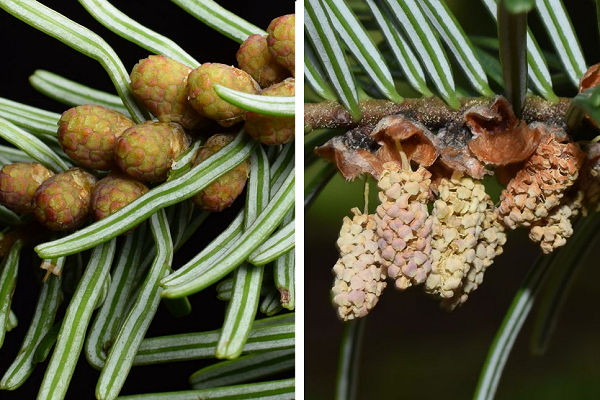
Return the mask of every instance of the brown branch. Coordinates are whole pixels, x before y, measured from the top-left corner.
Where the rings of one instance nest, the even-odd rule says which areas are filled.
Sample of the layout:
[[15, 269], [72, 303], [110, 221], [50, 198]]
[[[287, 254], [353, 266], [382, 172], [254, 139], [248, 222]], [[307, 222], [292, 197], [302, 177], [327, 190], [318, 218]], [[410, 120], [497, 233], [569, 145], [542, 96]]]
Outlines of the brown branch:
[[[358, 123], [354, 123], [349, 113], [337, 102], [309, 103], [304, 104], [304, 117], [305, 131], [322, 128], [339, 128], [348, 129], [365, 125], [373, 125], [386, 116], [397, 114], [402, 114], [411, 119], [422, 124], [434, 132], [443, 127], [453, 123], [462, 123], [464, 112], [469, 108], [476, 105], [490, 106], [494, 99], [488, 98], [468, 98], [462, 99], [461, 108], [456, 110], [450, 108], [439, 98], [434, 97], [430, 98], [406, 99], [399, 104], [383, 100], [366, 100], [359, 103], [363, 117]], [[566, 114], [571, 100], [567, 98], [560, 98], [558, 104], [551, 103], [537, 96], [528, 96], [522, 111], [522, 117], [527, 123], [536, 122], [543, 122], [564, 127]]]

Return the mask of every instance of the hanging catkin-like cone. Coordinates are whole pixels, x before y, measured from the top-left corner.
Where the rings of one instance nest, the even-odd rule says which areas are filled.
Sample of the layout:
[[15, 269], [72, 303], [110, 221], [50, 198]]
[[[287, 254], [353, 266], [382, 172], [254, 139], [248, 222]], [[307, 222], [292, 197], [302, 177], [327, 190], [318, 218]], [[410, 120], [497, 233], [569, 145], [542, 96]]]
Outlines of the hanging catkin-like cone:
[[472, 262], [468, 271], [462, 281], [462, 285], [453, 297], [442, 302], [442, 307], [452, 310], [464, 303], [468, 299], [468, 295], [479, 287], [482, 283], [485, 271], [493, 262], [494, 258], [503, 253], [503, 246], [506, 242], [506, 236], [504, 227], [498, 220], [497, 215], [497, 211], [488, 195], [486, 195], [486, 208], [480, 236], [475, 249], [475, 257]]
[[559, 205], [565, 192], [576, 180], [583, 161], [583, 153], [576, 144], [559, 139], [554, 132], [545, 134], [535, 152], [526, 162], [524, 166], [509, 183], [501, 195], [499, 209], [499, 216], [507, 227], [514, 229], [520, 226], [528, 226], [547, 217], [553, 208]]
[[335, 276], [332, 292], [332, 302], [337, 311], [340, 318], [345, 321], [366, 316], [377, 303], [382, 292], [386, 285], [385, 278], [385, 271], [380, 259], [375, 230], [375, 223], [373, 215], [362, 214], [356, 207], [350, 211], [355, 215], [351, 218], [344, 216], [343, 224], [337, 241], [340, 257], [333, 268]]
[[432, 269], [425, 284], [425, 291], [443, 299], [449, 299], [457, 295], [461, 289], [465, 277], [471, 268], [477, 256], [476, 251], [479, 238], [483, 229], [487, 205], [487, 196], [483, 185], [469, 177], [455, 171], [450, 179], [442, 179], [438, 187], [440, 197], [434, 202], [432, 214], [433, 220], [433, 235], [431, 256], [432, 262]]
[[430, 253], [431, 249], [431, 226], [432, 222], [427, 209], [431, 179], [431, 174], [425, 169], [421, 167], [416, 171], [411, 171], [408, 167], [404, 168], [397, 162], [389, 162], [384, 164], [378, 183], [380, 204], [377, 208], [375, 218], [377, 229], [378, 243], [382, 258], [387, 270], [388, 277], [394, 280], [396, 287], [403, 290], [411, 286], [425, 282], [431, 269]]
[[559, 207], [555, 208], [548, 217], [532, 227], [529, 234], [530, 239], [535, 242], [539, 243], [542, 250], [545, 254], [552, 252], [553, 250], [566, 244], [567, 239], [573, 234], [573, 229], [571, 220], [578, 215], [583, 206], [583, 192], [579, 190], [570, 196], [565, 198]]

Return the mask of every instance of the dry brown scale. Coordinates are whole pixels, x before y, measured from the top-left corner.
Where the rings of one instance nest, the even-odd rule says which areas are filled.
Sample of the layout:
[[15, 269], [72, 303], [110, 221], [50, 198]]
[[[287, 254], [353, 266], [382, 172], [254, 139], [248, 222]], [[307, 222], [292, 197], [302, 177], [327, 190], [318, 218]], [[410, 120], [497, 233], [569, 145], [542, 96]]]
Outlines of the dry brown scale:
[[345, 321], [366, 316], [376, 304], [383, 290], [386, 286], [385, 277], [385, 269], [382, 264], [379, 253], [375, 228], [375, 223], [373, 215], [362, 214], [356, 207], [350, 211], [355, 215], [351, 218], [344, 217], [343, 224], [337, 242], [340, 257], [333, 268], [333, 272], [335, 276], [332, 292], [332, 302], [337, 311], [339, 318]]

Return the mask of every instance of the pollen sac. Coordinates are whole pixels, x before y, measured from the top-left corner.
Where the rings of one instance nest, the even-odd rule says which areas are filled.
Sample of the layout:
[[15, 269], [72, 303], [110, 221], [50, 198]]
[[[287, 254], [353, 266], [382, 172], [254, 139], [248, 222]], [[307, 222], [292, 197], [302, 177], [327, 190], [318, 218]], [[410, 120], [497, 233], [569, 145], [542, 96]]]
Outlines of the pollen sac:
[[52, 176], [39, 186], [35, 192], [33, 200], [34, 210], [34, 215], [38, 222], [51, 230], [58, 231], [66, 231], [78, 228], [87, 220], [90, 213], [91, 197], [96, 178], [92, 175], [79, 168], [74, 168], [65, 172]]
[[218, 84], [231, 89], [251, 94], [257, 94], [260, 90], [260, 86], [249, 74], [242, 70], [234, 67], [218, 63], [205, 63], [192, 71], [188, 77], [187, 88], [188, 100], [191, 105], [198, 113], [207, 118], [214, 120], [220, 125], [224, 127], [229, 127], [243, 121], [244, 110], [220, 98], [212, 86]]
[[540, 244], [542, 251], [546, 254], [551, 253], [553, 250], [566, 244], [567, 240], [573, 233], [573, 229], [571, 220], [579, 214], [583, 206], [583, 191], [578, 191], [571, 196], [565, 197], [560, 205], [551, 211], [549, 216], [531, 227], [529, 234], [529, 238], [533, 241]]
[[442, 300], [441, 306], [449, 310], [452, 310], [464, 303], [468, 298], [469, 294], [478, 288], [483, 281], [484, 274], [487, 268], [493, 264], [494, 258], [503, 253], [503, 246], [506, 242], [506, 235], [504, 226], [499, 221], [497, 215], [497, 211], [489, 197], [486, 194], [486, 209], [481, 232], [475, 248], [475, 257], [472, 262], [468, 271], [463, 278], [461, 286], [451, 298]]
[[152, 55], [139, 61], [133, 68], [130, 76], [132, 92], [137, 99], [143, 103], [146, 108], [162, 122], [177, 122], [187, 129], [194, 129], [202, 126], [206, 122], [190, 105], [187, 100], [187, 77], [193, 69], [170, 58], [160, 55]]
[[548, 217], [552, 209], [559, 205], [567, 189], [575, 183], [584, 159], [584, 154], [575, 143], [567, 142], [565, 138], [560, 138], [553, 132], [546, 132], [535, 152], [525, 163], [523, 167], [510, 181], [502, 193], [498, 210], [499, 216], [508, 228], [514, 229], [520, 226], [529, 226]]
[[[287, 143], [294, 139], [295, 133], [293, 117], [270, 116], [247, 111], [245, 118], [245, 130], [254, 138], [264, 144], [269, 145], [278, 145]], [[284, 81], [264, 89], [260, 94], [264, 96], [286, 96], [293, 97], [295, 94], [295, 79], [289, 78]]]
[[[232, 205], [235, 200], [242, 192], [245, 186], [249, 174], [250, 166], [249, 158], [226, 173], [222, 175], [205, 188], [196, 194], [192, 199], [198, 207], [206, 211], [218, 212]], [[227, 145], [234, 139], [234, 135], [228, 134], [217, 134], [210, 137], [204, 145], [199, 150], [194, 161], [194, 165], [197, 165]]]
[[288, 15], [280, 16], [271, 21], [267, 30], [268, 35], [267, 40], [269, 50], [276, 62], [288, 69], [292, 76], [295, 76], [295, 14], [290, 14]]
[[268, 48], [267, 37], [261, 35], [255, 34], [248, 37], [242, 44], [236, 55], [239, 67], [253, 77], [261, 87], [265, 88], [274, 84], [282, 81], [289, 75], [289, 71], [281, 65], [277, 63]]
[[96, 220], [102, 219], [112, 214], [135, 200], [147, 192], [148, 188], [144, 184], [120, 174], [112, 173], [111, 174], [97, 182], [94, 188], [92, 196], [92, 211]]
[[33, 211], [32, 199], [36, 190], [42, 183], [53, 175], [53, 172], [42, 165], [37, 163], [15, 163], [4, 165], [0, 171], [0, 204], [18, 213], [26, 214]]
[[134, 126], [126, 130], [118, 140], [115, 149], [115, 161], [122, 171], [134, 179], [145, 182], [160, 182], [165, 180], [174, 160], [189, 147], [190, 139], [185, 133], [179, 124], [167, 123], [146, 122]]
[[386, 285], [385, 278], [386, 278], [385, 269], [381, 262], [377, 241], [375, 220], [373, 215], [362, 214], [356, 207], [350, 211], [355, 215], [351, 218], [344, 217], [343, 224], [337, 242], [340, 257], [333, 268], [333, 272], [335, 276], [332, 291], [332, 302], [337, 311], [339, 318], [345, 321], [366, 316], [376, 305], [381, 294]]
[[58, 139], [61, 147], [70, 158], [85, 167], [102, 170], [107, 170], [113, 167], [113, 156], [115, 144], [124, 131], [134, 125], [134, 122], [121, 113], [99, 105], [81, 105], [70, 109], [63, 113], [58, 123]]
[[375, 221], [377, 227], [378, 245], [383, 263], [386, 268], [388, 277], [394, 280], [397, 288], [403, 290], [411, 286], [424, 283], [431, 269], [431, 236], [432, 222], [426, 204], [430, 195], [431, 174], [425, 169], [420, 167], [417, 171], [405, 170], [397, 162], [389, 162], [384, 164], [384, 168], [378, 182], [380, 205], [376, 208]]
[[425, 291], [442, 299], [450, 299], [459, 293], [463, 284], [463, 280], [470, 270], [477, 256], [476, 250], [483, 228], [487, 205], [487, 196], [483, 185], [469, 177], [455, 171], [450, 179], [443, 178], [438, 186], [439, 198], [434, 202], [432, 211], [433, 223], [433, 235], [431, 256], [432, 260], [432, 269], [425, 284]]

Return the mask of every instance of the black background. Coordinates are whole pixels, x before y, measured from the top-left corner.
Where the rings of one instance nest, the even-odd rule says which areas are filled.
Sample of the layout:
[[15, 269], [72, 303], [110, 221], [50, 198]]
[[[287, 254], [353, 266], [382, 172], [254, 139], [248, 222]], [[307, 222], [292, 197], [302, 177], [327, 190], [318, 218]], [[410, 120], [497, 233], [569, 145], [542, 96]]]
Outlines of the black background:
[[[59, 113], [69, 108], [36, 92], [29, 84], [28, 77], [37, 69], [45, 69], [95, 88], [115, 93], [112, 83], [100, 64], [0, 10], [0, 96]], [[239, 44], [206, 26], [169, 1], [136, 1], [112, 0], [112, 4], [129, 16], [173, 40], [200, 62], [218, 62], [233, 65]], [[17, 287], [14, 295], [12, 308], [20, 321], [18, 327], [7, 334], [0, 355], [0, 373], [2, 374], [12, 362], [21, 344], [37, 301], [39, 260], [28, 249], [22, 256]], [[193, 308], [192, 315], [179, 319], [173, 319], [162, 306], [152, 323], [147, 336], [217, 329], [222, 323], [226, 304], [216, 300], [215, 291], [212, 287], [190, 298]], [[121, 393], [126, 394], [189, 389], [187, 381], [189, 375], [210, 362], [201, 360], [190, 362], [133, 368]], [[117, 36], [95, 21], [76, 0], [70, 1], [43, 1], [43, 3], [102, 36], [115, 50], [129, 71], [138, 60], [148, 56], [148, 51]], [[277, 16], [294, 12], [294, 2], [290, 0], [278, 1], [246, 1], [218, 0], [222, 6], [265, 30], [271, 20]], [[228, 211], [208, 218], [199, 230], [175, 256], [174, 267], [178, 267], [194, 255], [216, 234], [226, 226], [242, 203], [243, 198]], [[82, 355], [77, 366], [67, 395], [67, 399], [92, 399], [99, 373], [90, 367]], [[13, 392], [0, 391], [0, 399], [35, 399], [48, 361], [37, 367], [32, 375], [21, 388]]]

